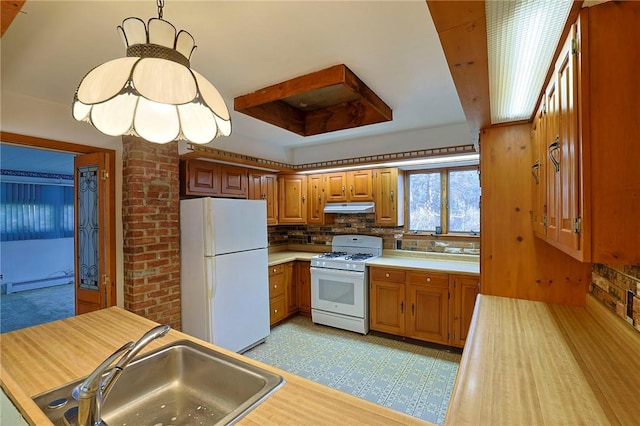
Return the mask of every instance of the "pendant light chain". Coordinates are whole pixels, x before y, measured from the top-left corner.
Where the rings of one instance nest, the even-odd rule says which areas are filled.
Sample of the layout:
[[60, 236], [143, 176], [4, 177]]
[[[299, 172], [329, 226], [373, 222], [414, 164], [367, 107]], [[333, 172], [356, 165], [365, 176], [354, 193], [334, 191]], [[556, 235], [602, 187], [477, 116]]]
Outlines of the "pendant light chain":
[[163, 14], [164, 0], [157, 0], [158, 11], [158, 15], [159, 19], [161, 19], [163, 18]]

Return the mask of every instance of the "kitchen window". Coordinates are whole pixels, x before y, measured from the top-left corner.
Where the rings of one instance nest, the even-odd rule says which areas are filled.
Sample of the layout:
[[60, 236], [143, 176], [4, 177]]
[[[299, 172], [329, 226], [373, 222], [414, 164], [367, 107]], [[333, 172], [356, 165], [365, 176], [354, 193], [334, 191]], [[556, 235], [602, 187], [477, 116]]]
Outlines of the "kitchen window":
[[408, 198], [407, 221], [407, 232], [414, 233], [468, 234], [477, 235], [480, 230], [480, 188], [478, 170], [476, 166], [472, 168], [452, 168], [432, 170], [423, 170], [407, 172], [407, 190]]

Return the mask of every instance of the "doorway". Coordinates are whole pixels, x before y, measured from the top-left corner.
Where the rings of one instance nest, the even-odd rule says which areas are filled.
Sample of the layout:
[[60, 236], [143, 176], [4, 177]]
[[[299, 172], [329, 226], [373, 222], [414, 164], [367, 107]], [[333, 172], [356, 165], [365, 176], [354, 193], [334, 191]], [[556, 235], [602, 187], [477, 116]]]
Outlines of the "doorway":
[[[115, 151], [13, 134], [3, 132], [1, 141], [2, 187], [0, 261], [2, 300], [0, 328], [4, 332], [115, 305], [116, 289], [112, 283], [115, 276], [115, 209], [113, 203], [115, 188], [113, 181]], [[92, 204], [87, 207], [87, 187], [94, 191]], [[27, 209], [19, 204], [24, 197], [29, 200]], [[96, 210], [95, 217], [87, 219], [87, 213]], [[15, 213], [18, 205], [23, 211]]]

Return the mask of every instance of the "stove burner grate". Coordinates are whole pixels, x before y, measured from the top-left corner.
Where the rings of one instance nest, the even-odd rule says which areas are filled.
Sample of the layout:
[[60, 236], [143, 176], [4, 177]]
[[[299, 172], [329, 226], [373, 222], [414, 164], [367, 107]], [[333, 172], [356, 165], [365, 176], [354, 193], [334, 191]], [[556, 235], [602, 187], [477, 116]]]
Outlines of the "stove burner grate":
[[324, 253], [319, 256], [321, 258], [335, 258], [345, 256], [348, 254], [345, 252], [339, 252], [333, 251], [335, 252], [328, 252]]
[[364, 260], [373, 257], [373, 255], [369, 253], [354, 253], [356, 254], [349, 255], [344, 258], [347, 260], [351, 260], [355, 261]]

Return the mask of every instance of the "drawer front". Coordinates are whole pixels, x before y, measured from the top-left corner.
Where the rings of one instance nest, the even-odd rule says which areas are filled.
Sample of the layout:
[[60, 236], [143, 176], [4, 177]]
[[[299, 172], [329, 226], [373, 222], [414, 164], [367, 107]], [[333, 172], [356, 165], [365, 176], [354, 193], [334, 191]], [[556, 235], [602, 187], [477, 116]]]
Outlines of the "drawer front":
[[269, 295], [270, 299], [285, 295], [285, 289], [284, 274], [278, 274], [269, 278]]
[[269, 267], [269, 276], [271, 276], [283, 273], [284, 271], [284, 264], [280, 264], [278, 265]]
[[285, 318], [286, 314], [285, 301], [284, 297], [283, 297], [270, 301], [270, 324], [273, 324]]
[[436, 285], [434, 286], [448, 287], [449, 283], [448, 274], [443, 273], [421, 272], [410, 272], [409, 277], [409, 283], [411, 284]]
[[392, 269], [370, 268], [370, 276], [372, 281], [376, 281], [397, 282], [404, 283], [406, 279], [406, 272], [401, 270]]

